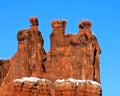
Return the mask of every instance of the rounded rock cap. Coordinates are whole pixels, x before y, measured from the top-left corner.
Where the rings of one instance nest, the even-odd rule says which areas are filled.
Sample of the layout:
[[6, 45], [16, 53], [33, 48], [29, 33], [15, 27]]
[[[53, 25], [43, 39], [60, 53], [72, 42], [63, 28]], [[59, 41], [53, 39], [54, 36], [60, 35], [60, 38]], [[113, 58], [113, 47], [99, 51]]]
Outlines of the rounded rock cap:
[[89, 29], [92, 25], [92, 22], [87, 20], [81, 20], [79, 24], [79, 28], [84, 29], [85, 28]]
[[54, 20], [51, 22], [51, 26], [54, 28], [59, 27], [64, 27], [65, 29], [66, 25], [66, 21], [64, 20]]
[[31, 24], [31, 26], [38, 26], [39, 25], [38, 20], [38, 18], [34, 16], [33, 16], [29, 18], [29, 20]]

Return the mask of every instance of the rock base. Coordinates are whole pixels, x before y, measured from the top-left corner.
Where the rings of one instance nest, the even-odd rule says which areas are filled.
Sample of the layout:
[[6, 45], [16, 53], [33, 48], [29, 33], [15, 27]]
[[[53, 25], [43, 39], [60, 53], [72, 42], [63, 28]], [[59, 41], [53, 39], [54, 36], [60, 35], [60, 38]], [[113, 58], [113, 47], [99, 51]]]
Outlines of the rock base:
[[96, 81], [86, 80], [78, 80], [70, 78], [68, 79], [57, 80], [53, 82], [49, 80], [45, 79], [39, 79], [39, 77], [36, 81], [35, 79], [37, 78], [33, 78], [29, 77], [31, 79], [18, 79], [14, 80], [14, 81], [10, 86], [9, 84], [9, 88], [4, 89], [8, 91], [5, 91], [1, 92], [2, 96], [101, 96], [101, 88], [99, 84], [100, 83], [94, 82]]

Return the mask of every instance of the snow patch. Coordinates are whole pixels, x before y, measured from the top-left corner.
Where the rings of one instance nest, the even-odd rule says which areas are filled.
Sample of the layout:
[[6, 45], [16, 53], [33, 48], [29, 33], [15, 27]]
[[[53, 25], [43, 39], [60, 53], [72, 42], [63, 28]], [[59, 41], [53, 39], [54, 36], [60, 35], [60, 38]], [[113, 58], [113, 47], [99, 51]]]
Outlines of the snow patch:
[[24, 82], [25, 81], [36, 82], [40, 80], [42, 80], [44, 82], [48, 79], [42, 79], [35, 77], [24, 77], [21, 79], [15, 79], [14, 82]]
[[96, 36], [93, 32], [91, 33], [95, 36]]
[[[80, 82], [81, 83], [83, 83], [81, 84], [88, 82], [86, 83], [90, 83], [97, 86], [101, 86], [99, 85], [101, 84], [95, 81], [89, 80], [80, 80], [72, 78], [68, 78], [70, 79], [60, 79], [56, 80], [56, 82], [60, 83], [68, 81], [69, 82], [76, 83], [78, 86]], [[44, 82], [46, 81], [50, 81], [46, 79], [42, 79], [35, 77], [24, 77], [21, 79], [15, 79], [14, 82], [24, 82], [25, 81], [36, 82], [40, 80]]]
[[60, 79], [62, 80], [59, 79], [55, 81], [60, 83], [65, 81], [65, 79]]
[[61, 79], [57, 80], [56, 81], [56, 82], [61, 83], [67, 81], [74, 83], [76, 83], [78, 86], [80, 82], [81, 83], [89, 82], [94, 85], [100, 86], [100, 83], [96, 82], [97, 81], [87, 80], [80, 80], [72, 78], [68, 78], [70, 79], [63, 79], [59, 80]]
[[0, 60], [10, 60], [10, 58], [0, 58]]
[[96, 82], [97, 81], [87, 80], [89, 82], [93, 84], [93, 85], [97, 85], [100, 86], [100, 83]]

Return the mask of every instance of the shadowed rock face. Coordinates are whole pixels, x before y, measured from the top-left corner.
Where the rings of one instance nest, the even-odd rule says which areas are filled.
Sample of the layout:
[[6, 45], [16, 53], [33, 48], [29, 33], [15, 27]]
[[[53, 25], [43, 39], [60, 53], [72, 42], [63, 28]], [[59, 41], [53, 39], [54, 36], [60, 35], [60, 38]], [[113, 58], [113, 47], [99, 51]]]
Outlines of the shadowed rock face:
[[7, 73], [8, 73], [10, 60], [8, 59], [5, 60], [1, 59], [0, 60], [0, 86], [1, 84], [3, 81], [3, 80]]
[[[31, 24], [29, 29], [24, 29], [19, 31], [17, 35], [18, 45], [18, 50], [14, 55], [9, 62], [7, 71], [4, 76], [2, 75], [0, 79], [0, 83], [2, 83], [0, 89], [0, 94], [3, 94], [3, 96], [70, 96], [68, 95], [75, 96], [101, 96], [101, 88], [100, 86], [96, 86], [88, 82], [80, 84], [77, 85], [71, 82], [66, 81], [61, 83], [57, 83], [55, 80], [59, 79], [63, 79], [74, 78], [80, 80], [91, 80], [100, 83], [100, 74], [99, 63], [100, 65], [99, 55], [101, 52], [98, 42], [96, 38], [92, 33], [90, 27], [91, 29], [92, 24], [91, 22], [86, 20], [82, 20], [79, 24], [79, 26], [80, 30], [79, 30], [78, 34], [65, 34], [66, 21], [64, 20], [55, 20], [51, 22], [51, 25], [53, 29], [51, 34], [50, 35], [50, 40], [51, 44], [49, 52], [46, 53], [43, 46], [44, 42], [42, 35], [38, 28], [39, 23], [37, 17], [32, 17], [29, 19]], [[25, 82], [12, 82], [16, 79], [20, 79], [23, 77], [33, 77], [44, 78], [49, 79], [51, 83], [44, 83], [44, 81], [35, 82], [23, 81]], [[41, 85], [40, 86], [40, 82], [46, 85], [45, 86]], [[4, 66], [1, 71], [5, 70]]]

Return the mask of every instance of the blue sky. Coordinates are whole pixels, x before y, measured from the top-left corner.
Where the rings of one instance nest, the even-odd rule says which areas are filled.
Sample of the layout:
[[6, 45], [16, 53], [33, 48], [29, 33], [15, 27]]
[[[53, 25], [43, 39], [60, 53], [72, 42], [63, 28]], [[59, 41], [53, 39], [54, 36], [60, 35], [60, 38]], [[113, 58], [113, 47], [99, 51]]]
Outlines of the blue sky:
[[24, 29], [25, 28], [29, 28], [30, 24], [28, 20], [30, 16], [37, 16], [39, 20], [39, 28], [42, 33], [44, 40], [44, 46], [46, 51], [48, 51], [50, 47], [50, 41], [49, 36], [52, 30], [50, 23], [52, 20], [57, 19], [63, 19], [67, 20], [66, 33], [75, 33], [77, 34], [79, 30], [78, 28], [78, 24], [80, 20], [86, 19], [91, 20], [93, 24], [92, 29], [93, 33], [97, 35], [96, 36], [100, 45], [102, 52], [100, 56], [101, 61], [100, 65], [101, 71], [101, 80], [103, 92], [103, 96], [120, 96], [120, 87], [119, 89], [120, 83], [119, 84], [120, 78], [120, 60], [119, 62], [120, 56], [120, 50], [119, 52], [120, 46], [120, 28], [120, 0], [17, 0], [1, 0], [0, 3], [0, 58], [11, 58], [13, 55], [17, 50], [17, 41], [16, 37], [18, 30]]

